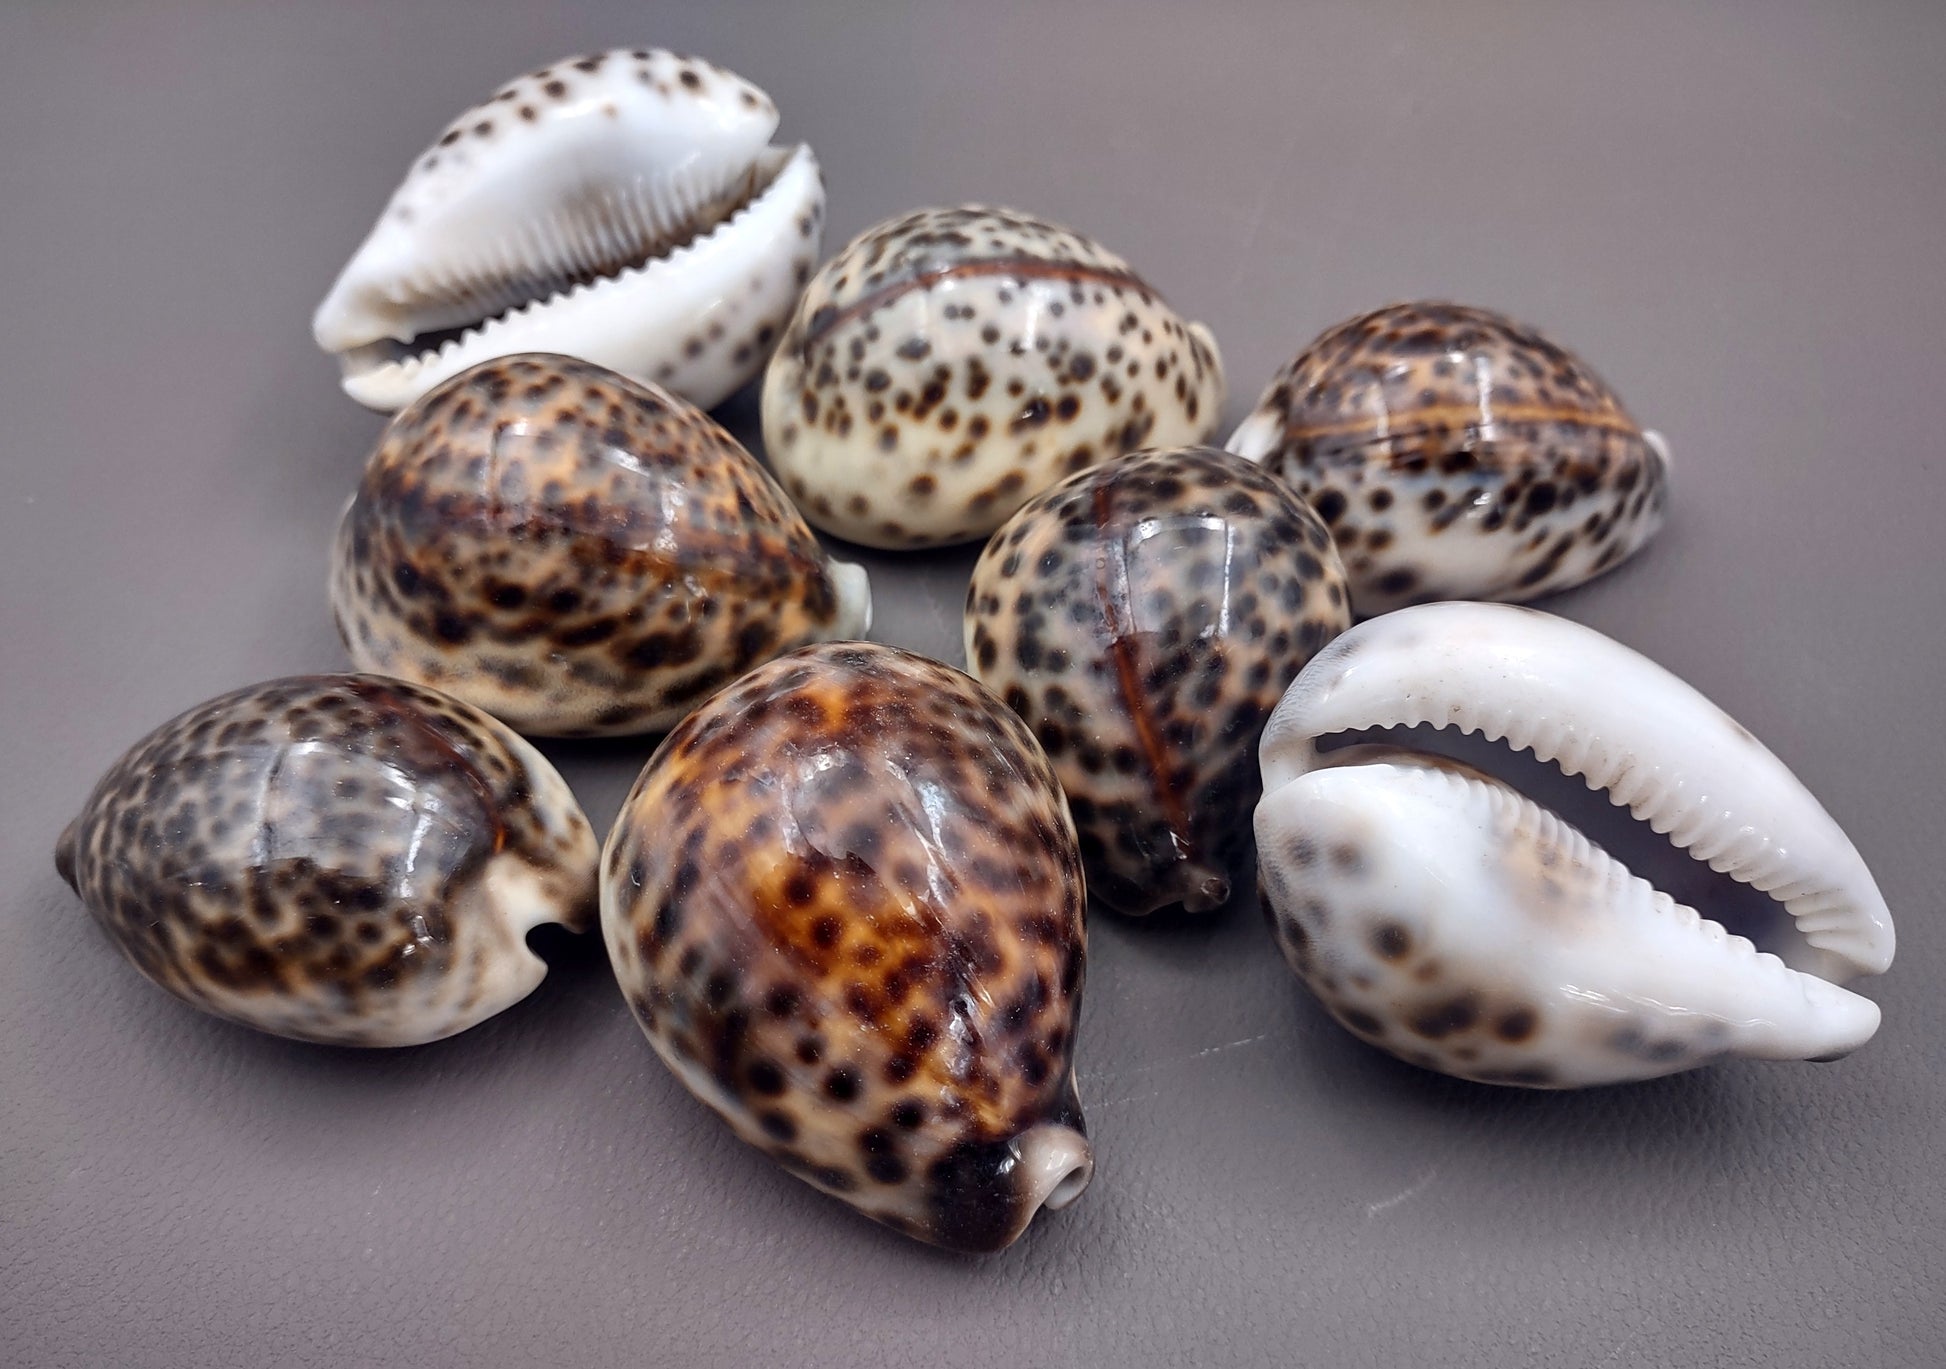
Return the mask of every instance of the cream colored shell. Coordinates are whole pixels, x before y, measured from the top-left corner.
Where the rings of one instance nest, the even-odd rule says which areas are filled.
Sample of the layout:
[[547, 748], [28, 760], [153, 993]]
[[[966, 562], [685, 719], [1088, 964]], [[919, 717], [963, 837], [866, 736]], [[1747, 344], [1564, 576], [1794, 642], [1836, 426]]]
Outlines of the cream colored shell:
[[1212, 436], [1225, 396], [1217, 345], [1205, 327], [1184, 321], [1120, 258], [1076, 233], [1010, 210], [966, 207], [916, 211], [861, 234], [811, 280], [766, 373], [761, 414], [772, 467], [812, 524], [849, 540], [886, 549], [943, 545], [985, 537], [1034, 495], [1081, 469], [1140, 448], [1198, 444]]

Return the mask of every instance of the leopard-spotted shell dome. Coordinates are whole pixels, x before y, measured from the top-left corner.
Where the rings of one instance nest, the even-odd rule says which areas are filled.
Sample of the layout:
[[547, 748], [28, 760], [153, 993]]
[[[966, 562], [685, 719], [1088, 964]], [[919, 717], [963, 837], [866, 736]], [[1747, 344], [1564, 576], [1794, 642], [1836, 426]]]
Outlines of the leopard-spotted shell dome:
[[1350, 576], [1355, 611], [1368, 617], [1411, 603], [1442, 599], [1525, 600], [1572, 587], [1618, 564], [1641, 548], [1662, 524], [1667, 496], [1668, 456], [1659, 436], [1642, 429], [1588, 364], [1538, 332], [1492, 311], [1451, 303], [1403, 303], [1382, 308], [1330, 328], [1280, 371], [1226, 445], [1288, 480], [1325, 518]]
[[1053, 772], [1023, 724], [972, 678], [893, 647], [845, 642], [805, 648], [757, 669], [684, 720], [649, 761], [618, 817], [602, 856], [602, 924], [616, 975], [655, 1050], [684, 1084], [747, 1140], [801, 1178], [901, 1232], [953, 1249], [992, 1250], [1013, 1242], [1040, 1207], [1060, 1208], [1080, 1195], [1093, 1168], [1073, 1082], [1074, 1032], [1085, 966], [1084, 881], [1073, 828]]
[[1070, 802], [1093, 894], [1113, 908], [1137, 915], [1179, 902], [1192, 912], [1224, 904], [1249, 841], [1249, 815], [1258, 785], [1256, 746], [1261, 728], [1290, 682], [1318, 650], [1350, 624], [1343, 569], [1319, 518], [1287, 485], [1243, 459], [1205, 447], [1139, 453], [1080, 473], [1025, 505], [989, 543], [973, 573], [964, 621], [968, 668], [1028, 722], [1050, 757]]
[[785, 487], [816, 526], [864, 545], [897, 548], [950, 544], [988, 535], [1027, 499], [1072, 472], [1139, 448], [1207, 441], [1225, 399], [1221, 359], [1207, 328], [1181, 319], [1125, 261], [1080, 234], [1011, 210], [965, 207], [916, 211], [861, 233], [811, 280], [765, 375], [762, 418], [768, 454]]
[[869, 588], [862, 568], [829, 559], [777, 485], [729, 434], [685, 400], [586, 362], [559, 356], [533, 355], [488, 361], [437, 387], [396, 416], [381, 439], [340, 525], [331, 575], [331, 599], [341, 636], [358, 667], [435, 685], [535, 735], [604, 735], [665, 730], [697, 703], [751, 666], [809, 641], [860, 635], [869, 624]]
[[594, 914], [596, 840], [566, 784], [540, 754], [499, 722], [460, 701], [402, 681], [361, 675], [284, 678], [239, 690], [192, 709], [151, 732], [106, 773], [60, 841], [56, 864], [116, 945], [147, 978], [198, 1008], [276, 1035], [348, 1046], [408, 1045], [439, 1039], [482, 1021], [527, 996], [547, 972], [523, 936], [544, 922], [586, 930]]

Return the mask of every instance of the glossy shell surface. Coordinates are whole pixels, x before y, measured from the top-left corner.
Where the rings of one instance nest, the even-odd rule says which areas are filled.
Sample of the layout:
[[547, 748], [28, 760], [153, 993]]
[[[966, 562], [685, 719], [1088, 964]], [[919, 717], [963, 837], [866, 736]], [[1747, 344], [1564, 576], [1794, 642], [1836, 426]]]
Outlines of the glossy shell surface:
[[887, 549], [947, 544], [986, 536], [1030, 497], [1075, 471], [1142, 447], [1204, 442], [1213, 432], [1225, 397], [1221, 361], [1208, 329], [1180, 318], [1124, 260], [1079, 234], [1011, 210], [964, 207], [918, 211], [880, 224], [856, 238], [812, 279], [765, 375], [762, 414], [767, 451], [782, 482], [816, 526], [855, 542]]
[[[1625, 646], [1563, 619], [1506, 605], [1452, 602], [1404, 609], [1358, 625], [1327, 646], [1297, 678], [1266, 727], [1261, 749], [1265, 791], [1254, 818], [1266, 905], [1291, 963], [1349, 1028], [1420, 1065], [1491, 1082], [1557, 1087], [1650, 1077], [1728, 1054], [1775, 1059], [1831, 1058], [1861, 1046], [1879, 1026], [1878, 1007], [1837, 984], [1890, 967], [1896, 945], [1890, 913], [1855, 846], [1782, 761], [1694, 688]], [[1771, 896], [1790, 917], [1774, 948], [1764, 951], [1641, 882], [1561, 820], [1499, 783], [1452, 763], [1359, 747], [1325, 752], [1317, 743], [1338, 732], [1429, 724], [1481, 733], [1579, 776], [1701, 862]]]
[[1073, 1084], [1074, 1029], [1085, 969], [1084, 882], [1073, 830], [1055, 776], [1022, 723], [975, 681], [944, 666], [892, 648], [852, 642], [809, 647], [761, 667], [684, 720], [651, 759], [626, 802], [602, 854], [602, 921], [610, 956], [632, 1009], [664, 1063], [743, 1138], [810, 1183], [908, 1235], [953, 1249], [993, 1250], [1013, 1242], [1039, 1207], [1061, 1207], [1079, 1195], [1093, 1168]]
[[1028, 722], [1051, 759], [1070, 801], [1093, 895], [1120, 911], [1140, 915], [1177, 902], [1201, 912], [1224, 904], [1249, 842], [1248, 816], [1258, 785], [1256, 746], [1263, 724], [1298, 671], [1351, 621], [1343, 570], [1319, 517], [1288, 487], [1249, 462], [1210, 448], [1140, 453], [1081, 473], [1028, 503], [994, 536], [976, 566], [966, 602], [965, 639], [969, 668]]
[[341, 636], [358, 667], [443, 688], [534, 735], [596, 735], [665, 730], [697, 703], [753, 665], [810, 641], [862, 634], [869, 620], [869, 592], [862, 568], [830, 560], [776, 484], [730, 435], [691, 405], [665, 392], [568, 357], [526, 356], [487, 362], [443, 384], [396, 416], [382, 436], [340, 525], [333, 555], [331, 601]]
[[1398, 304], [1346, 321], [1325, 332], [1279, 373], [1227, 444], [1230, 451], [1262, 463], [1294, 486], [1325, 518], [1351, 578], [1355, 611], [1369, 617], [1409, 603], [1442, 599], [1526, 600], [1574, 586], [1617, 565], [1640, 549], [1662, 525], [1668, 496], [1668, 457], [1660, 437], [1642, 429], [1587, 364], [1535, 330], [1487, 310], [1447, 303]]
[[472, 365], [497, 356], [542, 350], [572, 354], [665, 386], [706, 408], [721, 401], [760, 370], [819, 256], [824, 198], [821, 170], [808, 148], [770, 146], [780, 115], [768, 94], [701, 58], [642, 48], [566, 59], [518, 78], [454, 120], [415, 162], [315, 313], [313, 332], [320, 347], [340, 358], [346, 393], [370, 407], [389, 412]]
[[531, 993], [547, 971], [523, 937], [544, 922], [587, 930], [595, 915], [597, 841], [573, 797], [552, 767], [521, 738], [469, 705], [407, 683], [367, 675], [294, 677], [245, 688], [192, 709], [149, 734], [107, 772], [61, 839], [56, 864], [119, 949], [149, 979], [200, 1009], [280, 1036], [345, 1045], [409, 1045], [449, 1036], [497, 1013]]

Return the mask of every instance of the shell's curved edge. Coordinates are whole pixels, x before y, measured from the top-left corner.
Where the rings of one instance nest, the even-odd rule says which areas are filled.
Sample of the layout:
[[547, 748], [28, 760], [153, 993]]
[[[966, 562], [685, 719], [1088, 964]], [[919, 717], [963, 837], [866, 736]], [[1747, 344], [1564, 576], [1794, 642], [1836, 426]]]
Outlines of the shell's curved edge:
[[1267, 913], [1287, 961], [1339, 1021], [1361, 1037], [1413, 1063], [1476, 1081], [1539, 1087], [1576, 1087], [1655, 1077], [1729, 1056], [1775, 1060], [1834, 1059], [1865, 1045], [1880, 1024], [1877, 1004], [1823, 979], [1799, 972], [1653, 889], [1564, 821], [1500, 782], [1452, 762], [1370, 747], [1354, 761], [1312, 771], [1265, 796], [1255, 817]]
[[1666, 476], [1673, 467], [1672, 455], [1666, 438], [1659, 430], [1643, 429], [1641, 434], [1644, 442], [1660, 460]]
[[818, 256], [822, 237], [824, 189], [820, 166], [808, 145], [769, 149], [760, 160], [761, 172], [772, 177], [762, 193], [709, 232], [668, 254], [521, 306], [445, 342], [434, 354], [367, 367], [348, 358], [342, 385], [349, 397], [376, 411], [391, 412], [472, 365], [500, 356], [537, 351], [572, 356], [669, 389], [706, 410], [720, 403], [762, 368]]
[[1648, 658], [1586, 627], [1530, 609], [1500, 604], [1448, 602], [1409, 607], [1359, 624], [1324, 648], [1291, 686], [1266, 726], [1259, 753], [1267, 792], [1286, 785], [1320, 765], [1318, 738], [1345, 730], [1427, 724], [1483, 734], [1579, 776], [1711, 867], [1773, 896], [1790, 910], [1796, 934], [1782, 953], [1792, 966], [1835, 981], [1888, 969], [1896, 947], [1891, 913], [1852, 841], [1782, 761], [1700, 692]]
[[1184, 323], [1185, 330], [1200, 343], [1207, 354], [1207, 365], [1213, 376], [1213, 401], [1207, 408], [1202, 430], [1196, 440], [1198, 444], [1212, 441], [1220, 423], [1223, 406], [1228, 396], [1228, 375], [1222, 351], [1212, 329], [1202, 322], [1190, 320]]
[[873, 620], [874, 604], [868, 572], [858, 563], [833, 559], [828, 562], [828, 570], [837, 593], [838, 612], [828, 637], [832, 640], [863, 638], [869, 633]]
[[1275, 449], [1279, 439], [1281, 423], [1277, 414], [1268, 408], [1259, 407], [1246, 417], [1233, 431], [1225, 444], [1225, 451], [1261, 465]]

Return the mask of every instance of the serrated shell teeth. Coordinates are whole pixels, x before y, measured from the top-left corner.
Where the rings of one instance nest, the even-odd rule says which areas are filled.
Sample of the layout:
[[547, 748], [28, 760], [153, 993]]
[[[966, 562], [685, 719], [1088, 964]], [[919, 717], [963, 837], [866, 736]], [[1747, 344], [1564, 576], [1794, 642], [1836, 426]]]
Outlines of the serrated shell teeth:
[[1483, 1082], [1571, 1088], [1652, 1077], [1730, 1056], [1785, 1060], [1838, 1057], [1870, 1040], [1880, 1016], [1871, 1000], [1786, 965], [1634, 876], [1574, 828], [1500, 782], [1457, 765], [1374, 747], [1351, 763], [1308, 772], [1266, 796], [1255, 817], [1263, 886], [1279, 945], [1294, 970], [1337, 1018], [1357, 1034], [1418, 1064]]
[[[1514, 1083], [1582, 1083], [1668, 1072], [1714, 1053], [1821, 1059], [1855, 1048], [1876, 1030], [1878, 1009], [1835, 983], [1888, 968], [1896, 945], [1891, 916], [1862, 858], [1839, 826], [1779, 759], [1696, 690], [1644, 657], [1588, 629], [1532, 610], [1492, 604], [1444, 603], [1408, 608], [1358, 625], [1326, 647], [1294, 682], [1267, 725], [1260, 753], [1266, 792], [1256, 820], [1266, 889], [1277, 917], [1299, 921], [1281, 933], [1288, 956], [1323, 933], [1304, 920], [1315, 906], [1335, 922], [1343, 887], [1313, 872], [1298, 879], [1278, 845], [1359, 844], [1342, 833], [1361, 805], [1413, 804], [1411, 818], [1394, 817], [1387, 860], [1425, 860], [1451, 878], [1426, 884], [1421, 915], [1447, 939], [1442, 961], [1471, 956], [1480, 977], [1518, 982], [1529, 997], [1576, 987], [1585, 1001], [1653, 1003], [1684, 1021], [1712, 1022], [1709, 1052], [1691, 1035], [1662, 1036], [1658, 1055], [1560, 1049], [1558, 1058], [1502, 1067], [1477, 1063], [1503, 1049], [1462, 1057], [1397, 1038], [1383, 1043], [1454, 1073]], [[1771, 895], [1791, 913], [1790, 930], [1773, 957], [1660, 894], [1658, 919], [1641, 920], [1653, 891], [1556, 818], [1483, 775], [1398, 752], [1369, 763], [1368, 749], [1322, 753], [1317, 741], [1335, 732], [1426, 723], [1477, 733], [1557, 764], [1714, 869]], [[1529, 910], [1540, 927], [1601, 927], [1603, 951], [1570, 969], [1548, 933], [1509, 941], [1493, 928], [1512, 913], [1468, 882], [1485, 865], [1543, 858], [1600, 875], [1603, 897], [1564, 904], [1551, 924], [1542, 901]], [[1352, 1026], [1378, 1017], [1370, 1003], [1349, 1010], [1341, 976], [1326, 984], [1316, 950], [1299, 970]], [[1713, 982], [1683, 959], [1682, 945], [1736, 953]], [[1447, 782], [1439, 806], [1427, 809], [1426, 774]], [[1686, 939], [1671, 943], [1663, 932], [1683, 927]]]
[[[808, 149], [770, 146], [779, 118], [767, 95], [707, 63], [664, 52], [613, 52], [536, 71], [457, 120], [414, 164], [316, 312], [312, 329], [321, 348], [340, 357], [346, 392], [374, 409], [395, 410], [460, 369], [499, 356], [540, 350], [569, 354], [669, 388], [705, 408], [718, 402], [760, 370], [819, 252], [823, 183]], [[674, 268], [650, 290], [641, 288], [641, 272], [650, 267]], [[718, 238], [707, 254], [691, 249]]]

